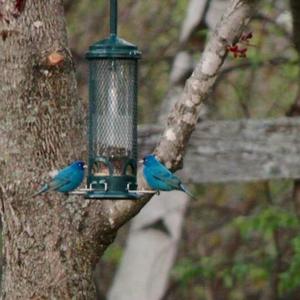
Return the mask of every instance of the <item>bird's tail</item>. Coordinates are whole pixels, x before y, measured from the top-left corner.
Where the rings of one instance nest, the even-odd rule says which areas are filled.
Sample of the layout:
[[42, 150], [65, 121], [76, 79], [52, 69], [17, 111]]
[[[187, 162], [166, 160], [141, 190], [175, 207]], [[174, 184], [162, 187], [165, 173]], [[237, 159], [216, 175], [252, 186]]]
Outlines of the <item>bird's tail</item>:
[[49, 188], [49, 186], [50, 185], [46, 184], [45, 185], [40, 188], [42, 189], [40, 189], [35, 193], [32, 195], [31, 196], [31, 197], [35, 197], [42, 193], [46, 192]]
[[194, 200], [198, 200], [197, 199], [183, 184], [180, 184], [180, 187], [181, 191], [185, 192], [186, 194]]

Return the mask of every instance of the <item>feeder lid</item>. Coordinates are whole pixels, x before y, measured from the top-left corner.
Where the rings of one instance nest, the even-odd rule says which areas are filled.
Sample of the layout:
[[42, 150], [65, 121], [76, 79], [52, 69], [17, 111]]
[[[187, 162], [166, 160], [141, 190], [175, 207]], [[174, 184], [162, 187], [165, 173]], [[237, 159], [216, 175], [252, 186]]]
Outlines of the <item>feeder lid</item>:
[[99, 41], [90, 46], [88, 51], [86, 54], [86, 59], [109, 58], [129, 58], [138, 59], [141, 57], [141, 53], [135, 45], [128, 42], [120, 38], [114, 34], [111, 34], [109, 38]]

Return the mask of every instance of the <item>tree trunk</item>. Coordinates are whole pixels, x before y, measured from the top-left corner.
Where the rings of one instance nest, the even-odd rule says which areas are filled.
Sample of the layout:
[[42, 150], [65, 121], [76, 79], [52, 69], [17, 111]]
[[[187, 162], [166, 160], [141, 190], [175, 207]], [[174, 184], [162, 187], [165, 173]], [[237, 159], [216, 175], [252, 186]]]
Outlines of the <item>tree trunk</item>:
[[[61, 168], [74, 159], [84, 158], [85, 151], [84, 125], [83, 118], [85, 110], [78, 98], [72, 61], [68, 50], [63, 12], [63, 1], [59, 0], [8, 0], [0, 2], [0, 126], [0, 180], [1, 211], [3, 226], [4, 277], [2, 299], [95, 299], [95, 291], [92, 281], [92, 269], [108, 245], [112, 242], [118, 228], [139, 212], [142, 207], [152, 197], [146, 196], [141, 201], [90, 201], [75, 197], [68, 197], [51, 193], [34, 198], [30, 196], [45, 179], [43, 175], [53, 167]], [[239, 37], [255, 5], [255, 1], [233, 0], [228, 12], [211, 39], [196, 70], [186, 85], [184, 94], [169, 119], [168, 127], [157, 150], [158, 155], [174, 170], [180, 165], [189, 137], [195, 126], [198, 115], [200, 103], [207, 97], [227, 53], [226, 45], [231, 44]], [[139, 186], [142, 190], [147, 185], [139, 175]], [[187, 124], [187, 116], [192, 119]]]
[[103, 240], [92, 226], [100, 222], [100, 205], [74, 197], [68, 197], [51, 194], [34, 198], [30, 196], [44, 180], [43, 175], [54, 167], [62, 167], [72, 160], [83, 157], [85, 150], [82, 146], [84, 107], [78, 98], [73, 66], [67, 46], [67, 42], [62, 1], [56, 0], [43, 1], [29, 0], [25, 1], [8, 1], [0, 7], [1, 14], [0, 33], [0, 139], [1, 211], [3, 223], [4, 255], [3, 299], [84, 299], [95, 299], [95, 294], [91, 279], [92, 274], [91, 265], [100, 257], [103, 244], [112, 242], [108, 234]]

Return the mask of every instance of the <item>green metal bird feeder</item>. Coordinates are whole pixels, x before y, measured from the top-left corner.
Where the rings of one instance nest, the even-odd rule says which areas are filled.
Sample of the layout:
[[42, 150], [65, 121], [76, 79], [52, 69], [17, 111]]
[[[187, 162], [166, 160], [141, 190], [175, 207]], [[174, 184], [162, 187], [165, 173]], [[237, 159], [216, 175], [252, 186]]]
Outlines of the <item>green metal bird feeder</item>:
[[110, 0], [110, 36], [106, 39], [97, 42], [89, 47], [86, 57], [89, 63], [89, 109], [88, 132], [88, 160], [87, 189], [84, 196], [89, 199], [120, 199], [137, 198], [136, 194], [130, 191], [136, 190], [137, 154], [137, 88], [138, 60], [142, 55], [136, 46], [122, 39], [117, 36], [117, 0]]

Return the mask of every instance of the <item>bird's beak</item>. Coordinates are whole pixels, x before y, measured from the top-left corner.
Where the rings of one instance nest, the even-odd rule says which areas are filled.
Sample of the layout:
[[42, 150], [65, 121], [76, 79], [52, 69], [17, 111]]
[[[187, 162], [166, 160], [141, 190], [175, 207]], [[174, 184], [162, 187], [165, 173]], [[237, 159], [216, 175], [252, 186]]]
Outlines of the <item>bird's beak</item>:
[[138, 163], [143, 163], [144, 162], [143, 158], [142, 160], [139, 160]]
[[89, 167], [86, 165], [84, 165], [83, 168], [86, 169]]

